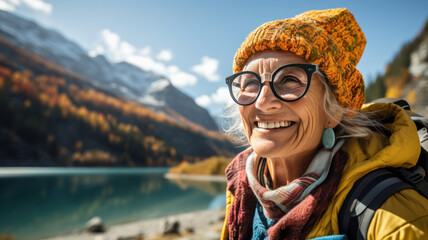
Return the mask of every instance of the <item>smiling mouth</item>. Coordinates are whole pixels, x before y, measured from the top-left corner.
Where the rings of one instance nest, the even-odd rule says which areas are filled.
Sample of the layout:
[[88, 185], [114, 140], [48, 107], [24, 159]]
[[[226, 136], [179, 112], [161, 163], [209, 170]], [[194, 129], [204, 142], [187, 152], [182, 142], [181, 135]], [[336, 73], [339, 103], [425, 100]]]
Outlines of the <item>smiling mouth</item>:
[[265, 129], [269, 129], [286, 128], [291, 126], [296, 122], [289, 121], [282, 121], [278, 122], [256, 122], [256, 126], [259, 128]]

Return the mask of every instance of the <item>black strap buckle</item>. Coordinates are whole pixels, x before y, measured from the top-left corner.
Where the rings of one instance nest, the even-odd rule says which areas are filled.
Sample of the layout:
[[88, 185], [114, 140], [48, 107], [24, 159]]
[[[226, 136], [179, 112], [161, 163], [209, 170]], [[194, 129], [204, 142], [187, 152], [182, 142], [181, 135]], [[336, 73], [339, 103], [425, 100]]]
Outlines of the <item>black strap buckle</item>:
[[425, 170], [420, 166], [415, 166], [409, 169], [401, 168], [397, 168], [392, 171], [397, 171], [404, 179], [406, 181], [414, 185], [415, 185], [425, 179]]

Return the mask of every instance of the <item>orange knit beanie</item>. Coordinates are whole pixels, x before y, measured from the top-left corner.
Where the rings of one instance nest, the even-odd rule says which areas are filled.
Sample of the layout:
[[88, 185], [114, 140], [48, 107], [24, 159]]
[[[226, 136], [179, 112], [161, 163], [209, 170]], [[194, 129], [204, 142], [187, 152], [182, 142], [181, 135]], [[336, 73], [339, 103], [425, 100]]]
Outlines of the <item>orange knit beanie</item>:
[[366, 41], [365, 37], [354, 17], [347, 9], [331, 9], [320, 11], [309, 11], [289, 19], [273, 21], [263, 24], [251, 33], [248, 36], [237, 51], [234, 60], [233, 69], [235, 73], [242, 71], [246, 61], [250, 56], [257, 52], [268, 50], [280, 50], [292, 52], [306, 59], [308, 62], [318, 64], [321, 70], [326, 74], [327, 80], [338, 102], [344, 107], [355, 110], [360, 109], [365, 99], [365, 88], [364, 81], [356, 66], [362, 55], [365, 47]]

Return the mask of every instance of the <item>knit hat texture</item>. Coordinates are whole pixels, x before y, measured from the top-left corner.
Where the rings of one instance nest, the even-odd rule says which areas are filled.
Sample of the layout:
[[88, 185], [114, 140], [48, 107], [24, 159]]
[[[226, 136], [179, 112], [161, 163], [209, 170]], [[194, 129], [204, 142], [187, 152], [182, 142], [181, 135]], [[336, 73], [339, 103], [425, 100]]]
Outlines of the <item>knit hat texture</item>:
[[352, 14], [346, 9], [329, 9], [331, 10], [313, 11], [309, 11], [288, 19], [269, 22], [262, 25], [252, 32], [248, 36], [237, 51], [234, 60], [233, 69], [234, 73], [242, 71], [246, 61], [250, 56], [258, 52], [271, 50], [276, 51], [282, 50], [292, 52], [308, 61], [308, 62], [317, 64], [327, 77], [327, 81], [331, 88], [337, 100], [343, 107], [355, 110], [359, 110], [364, 102], [365, 98], [365, 88], [364, 81], [360, 73], [356, 68], [365, 48], [366, 40], [362, 31]]

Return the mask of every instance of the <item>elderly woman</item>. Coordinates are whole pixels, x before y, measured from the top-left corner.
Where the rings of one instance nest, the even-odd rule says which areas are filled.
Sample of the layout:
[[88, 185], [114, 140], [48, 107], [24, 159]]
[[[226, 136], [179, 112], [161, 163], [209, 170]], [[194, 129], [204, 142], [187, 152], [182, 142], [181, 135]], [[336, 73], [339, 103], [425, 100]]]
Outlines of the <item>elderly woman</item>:
[[[226, 173], [228, 179], [226, 217], [221, 239], [310, 239], [325, 236], [335, 236], [330, 239], [347, 239], [339, 233], [338, 216], [341, 206], [355, 181], [373, 170], [390, 166], [397, 167], [409, 167], [416, 164], [420, 151], [420, 145], [415, 125], [402, 108], [392, 104], [373, 104], [361, 109], [364, 102], [364, 82], [356, 66], [363, 52], [366, 41], [364, 35], [352, 14], [347, 9], [334, 9], [322, 11], [310, 11], [289, 19], [270, 22], [263, 24], [248, 36], [235, 55], [233, 69], [235, 74], [225, 79], [239, 114], [235, 130], [241, 131], [251, 147], [238, 155], [227, 168]], [[367, 239], [428, 239], [428, 200], [412, 189], [404, 189], [390, 196], [375, 213], [368, 229]], [[373, 119], [392, 117], [395, 121], [385, 127], [391, 134], [382, 134], [371, 129], [384, 127]]]

